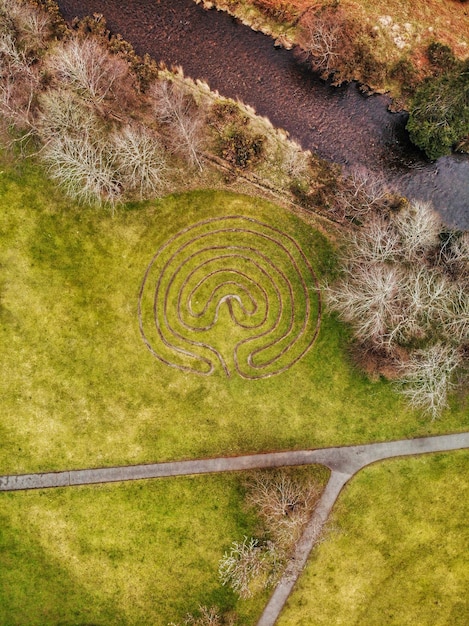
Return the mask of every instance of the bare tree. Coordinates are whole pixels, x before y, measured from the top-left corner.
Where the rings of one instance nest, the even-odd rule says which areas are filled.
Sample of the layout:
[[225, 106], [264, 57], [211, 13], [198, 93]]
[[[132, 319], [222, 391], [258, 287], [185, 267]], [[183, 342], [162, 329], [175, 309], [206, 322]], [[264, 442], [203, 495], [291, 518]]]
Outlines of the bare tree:
[[365, 22], [359, 18], [354, 18], [342, 8], [338, 1], [318, 8], [311, 6], [310, 10], [304, 12], [299, 21], [297, 39], [302, 52], [301, 56], [310, 63], [313, 69], [321, 74], [323, 78], [332, 78], [337, 83], [353, 79], [363, 63], [363, 41], [366, 37], [366, 29]]
[[444, 260], [446, 265], [455, 276], [457, 280], [462, 282], [468, 285], [469, 281], [469, 232], [462, 233], [455, 233], [450, 239], [449, 244], [449, 249], [445, 255]]
[[20, 49], [14, 35], [8, 32], [1, 32], [0, 37], [0, 114], [11, 124], [15, 126], [17, 130], [33, 132], [34, 126], [33, 103], [39, 82], [39, 77], [34, 65], [34, 61], [28, 57], [24, 51]]
[[359, 263], [384, 263], [394, 261], [398, 261], [402, 255], [402, 246], [400, 236], [392, 221], [378, 214], [373, 213], [367, 220], [362, 228], [350, 230], [346, 237], [349, 250], [353, 250], [353, 259], [355, 264]]
[[442, 326], [446, 339], [455, 345], [459, 345], [463, 346], [469, 344], [469, 293], [466, 283], [451, 286], [447, 297], [442, 316]]
[[342, 181], [336, 193], [335, 199], [338, 207], [345, 216], [362, 220], [368, 220], [370, 216], [376, 213], [381, 213], [383, 210], [388, 211], [389, 203], [395, 202], [397, 199], [396, 191], [385, 181], [383, 176], [367, 169], [363, 167], [354, 167]]
[[74, 92], [67, 89], [58, 88], [46, 91], [39, 98], [39, 105], [40, 111], [37, 117], [37, 125], [39, 134], [44, 144], [53, 139], [60, 139], [65, 136], [76, 137], [94, 137], [96, 140], [101, 132], [99, 119], [91, 109]]
[[39, 49], [44, 48], [46, 41], [50, 36], [50, 19], [47, 13], [33, 6], [26, 2], [21, 2], [17, 0], [0, 0], [0, 30], [4, 33], [6, 32], [13, 33], [21, 44], [21, 49], [29, 56], [36, 55]]
[[115, 164], [106, 147], [100, 143], [93, 143], [89, 136], [75, 137], [65, 135], [60, 138], [50, 141], [45, 147], [41, 156], [48, 165], [50, 175], [64, 188], [68, 195], [84, 203], [113, 204], [121, 197], [122, 189], [117, 178]]
[[302, 150], [300, 146], [291, 141], [284, 141], [281, 146], [281, 167], [285, 174], [295, 179], [300, 179], [306, 177], [309, 172], [309, 166], [311, 155], [306, 151]]
[[141, 199], [156, 195], [161, 191], [166, 182], [167, 166], [163, 148], [156, 137], [147, 129], [142, 126], [127, 125], [120, 131], [115, 133], [112, 139], [120, 179], [124, 188], [130, 192], [136, 191]]
[[224, 554], [219, 564], [219, 576], [223, 585], [229, 584], [236, 593], [242, 598], [250, 598], [256, 590], [267, 586], [271, 583], [278, 567], [278, 556], [274, 545], [270, 542], [264, 545], [260, 545], [258, 539], [245, 537], [243, 542], [234, 541], [229, 551]]
[[329, 77], [335, 69], [339, 54], [341, 39], [341, 25], [339, 21], [331, 19], [329, 15], [323, 12], [319, 12], [313, 13], [309, 10], [302, 18], [300, 24], [300, 29], [299, 42], [311, 63], [312, 68], [325, 77]]
[[440, 218], [429, 203], [413, 201], [413, 202], [397, 213], [394, 221], [399, 232], [405, 257], [408, 261], [416, 260], [421, 261], [421, 255], [427, 253], [438, 246], [440, 242], [439, 236], [443, 229], [443, 225]]
[[301, 478], [285, 469], [270, 471], [258, 471], [250, 478], [248, 483], [247, 502], [254, 507], [263, 519], [267, 530], [280, 551], [288, 550], [298, 538], [309, 518], [320, 494], [320, 486], [313, 480], [308, 480]]
[[49, 58], [47, 62], [48, 69], [54, 72], [59, 80], [66, 83], [84, 98], [99, 109], [102, 102], [112, 95], [112, 90], [115, 82], [123, 78], [127, 71], [125, 63], [116, 56], [111, 55], [97, 40], [89, 38], [85, 39], [74, 38], [59, 46]]
[[362, 342], [366, 344], [370, 343], [379, 348], [387, 348], [389, 343], [387, 337], [390, 329], [395, 327], [401, 319], [403, 314], [402, 308], [403, 304], [401, 290], [404, 280], [404, 272], [397, 266], [377, 263], [369, 266], [365, 264], [353, 265], [347, 268], [346, 275], [334, 286], [326, 287], [326, 297], [330, 306], [339, 313], [340, 317], [353, 325], [355, 336]]
[[408, 361], [402, 365], [402, 376], [399, 387], [401, 393], [405, 396], [412, 406], [422, 409], [435, 419], [447, 405], [448, 393], [454, 385], [452, 379], [454, 373], [461, 365], [462, 361], [460, 351], [456, 348], [440, 343], [438, 343], [425, 349], [412, 351]]
[[416, 341], [432, 341], [435, 335], [441, 334], [441, 330], [452, 295], [451, 285], [445, 276], [424, 266], [414, 268], [405, 268], [402, 272], [402, 280], [400, 288], [401, 314], [387, 330], [386, 335], [386, 340], [390, 348], [396, 345], [406, 345]]
[[196, 166], [202, 169], [202, 162], [199, 156], [202, 150], [204, 121], [203, 111], [196, 104], [192, 95], [186, 92], [182, 86], [176, 83], [161, 80], [154, 83], [150, 91], [153, 101], [153, 106], [158, 119], [168, 127], [168, 138], [174, 152], [185, 157], [191, 165]]

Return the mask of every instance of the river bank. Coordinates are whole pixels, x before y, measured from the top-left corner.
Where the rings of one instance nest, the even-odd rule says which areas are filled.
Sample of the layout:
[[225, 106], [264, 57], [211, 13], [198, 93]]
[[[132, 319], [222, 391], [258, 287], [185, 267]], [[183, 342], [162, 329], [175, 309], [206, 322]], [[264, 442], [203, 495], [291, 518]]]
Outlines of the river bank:
[[168, 66], [180, 65], [188, 76], [207, 81], [211, 88], [226, 96], [239, 99], [254, 107], [258, 114], [267, 116], [275, 126], [283, 128], [305, 148], [310, 149], [321, 157], [347, 168], [363, 167], [382, 174], [403, 194], [433, 202], [447, 224], [461, 228], [469, 228], [469, 159], [465, 157], [445, 157], [434, 163], [428, 163], [410, 143], [405, 130], [406, 114], [388, 112], [390, 100], [384, 95], [364, 96], [355, 83], [341, 87], [331, 87], [297, 62], [291, 51], [276, 48], [270, 38], [243, 25], [225, 13], [214, 10], [206, 11], [192, 0], [135, 0], [131, 6], [124, 6], [116, 0], [60, 0], [58, 4], [65, 18], [70, 20], [97, 12], [103, 13], [111, 32], [120, 33], [133, 44], [139, 55], [147, 52], [157, 60], [163, 60]]

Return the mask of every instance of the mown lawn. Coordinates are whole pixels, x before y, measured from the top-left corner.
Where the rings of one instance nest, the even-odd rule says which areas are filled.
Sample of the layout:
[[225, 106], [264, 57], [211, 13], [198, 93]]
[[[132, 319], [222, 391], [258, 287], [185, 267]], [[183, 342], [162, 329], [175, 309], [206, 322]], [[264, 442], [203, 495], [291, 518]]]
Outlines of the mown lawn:
[[399, 626], [432, 626], [441, 625], [464, 626], [469, 623], [469, 568], [467, 556], [469, 549], [469, 527], [467, 523], [469, 508], [469, 450], [382, 462], [361, 471], [344, 490], [332, 514], [325, 540], [313, 552], [308, 565], [279, 621], [279, 626], [331, 626], [335, 625], [360, 626], [394, 625]]
[[[218, 577], [218, 562], [234, 541], [242, 542], [245, 536], [264, 539], [265, 528], [253, 508], [246, 503], [245, 491], [255, 472], [141, 481], [61, 489], [54, 489], [0, 494], [0, 624], [7, 626], [98, 625], [167, 626], [172, 622], [182, 625], [188, 613], [196, 614], [199, 606], [218, 607], [220, 614], [236, 616], [238, 625], [255, 623], [267, 599], [268, 591], [241, 601], [229, 587], [223, 587]], [[320, 490], [327, 480], [328, 473], [321, 465], [293, 469], [293, 474], [313, 481]]]
[[[252, 514], [244, 510], [239, 476], [216, 476], [135, 482], [110, 485], [1, 494], [0, 514], [0, 624], [10, 626], [68, 624], [167, 626], [170, 621], [182, 623], [185, 615], [196, 610], [200, 604], [215, 605], [226, 611], [235, 609], [237, 597], [228, 589], [221, 586], [217, 574], [218, 561], [233, 541], [254, 533], [256, 521]], [[262, 598], [241, 603], [237, 610], [241, 618], [252, 624], [262, 605]]]
[[[45, 180], [32, 165], [19, 164], [14, 169], [4, 163], [0, 177], [1, 287], [0, 312], [0, 393], [2, 398], [0, 474], [133, 463], [276, 449], [315, 447], [406, 437], [467, 429], [469, 422], [467, 407], [455, 405], [434, 423], [407, 408], [388, 383], [371, 383], [351, 366], [347, 354], [347, 333], [343, 326], [325, 314], [317, 342], [306, 356], [283, 374], [254, 382], [233, 374], [229, 379], [220, 369], [210, 377], [186, 374], [156, 360], [145, 346], [140, 335], [137, 314], [138, 293], [146, 268], [158, 248], [178, 231], [200, 220], [233, 214], [255, 217], [296, 238], [320, 278], [328, 274], [333, 266], [334, 251], [323, 236], [287, 212], [263, 200], [215, 191], [200, 191], [116, 210], [113, 216], [109, 211], [75, 206]], [[229, 315], [220, 316], [229, 334]]]

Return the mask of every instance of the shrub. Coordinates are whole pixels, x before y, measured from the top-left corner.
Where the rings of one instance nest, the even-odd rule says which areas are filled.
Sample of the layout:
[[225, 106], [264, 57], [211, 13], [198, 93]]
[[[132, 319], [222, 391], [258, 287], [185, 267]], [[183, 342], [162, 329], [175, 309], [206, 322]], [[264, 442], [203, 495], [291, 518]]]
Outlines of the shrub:
[[429, 44], [426, 51], [428, 60], [432, 66], [433, 72], [439, 74], [447, 72], [457, 67], [457, 60], [453, 52], [449, 46], [436, 41]]
[[[200, 605], [198, 611], [194, 614], [188, 614], [183, 621], [184, 626], [235, 626], [236, 622], [236, 616], [233, 614], [221, 614], [218, 608], [214, 606], [210, 607]], [[178, 626], [171, 622], [168, 626]]]
[[277, 553], [272, 543], [261, 545], [257, 539], [244, 537], [243, 542], [233, 542], [229, 552], [225, 552], [219, 564], [219, 576], [223, 585], [229, 585], [243, 599], [249, 598], [258, 590], [266, 587], [273, 582], [273, 575], [277, 573], [278, 566], [277, 561]]
[[216, 133], [216, 143], [215, 148], [217, 153], [235, 167], [242, 169], [246, 169], [260, 160], [264, 149], [265, 137], [253, 130], [249, 119], [236, 104], [230, 101], [221, 100], [213, 104], [210, 116], [210, 122]]
[[401, 58], [393, 64], [393, 65], [390, 69], [389, 74], [390, 78], [398, 82], [402, 93], [408, 96], [414, 93], [419, 79], [417, 70], [411, 60], [407, 58]]
[[260, 12], [270, 18], [282, 23], [288, 22], [292, 22], [298, 18], [298, 9], [290, 2], [283, 0], [253, 0], [254, 6], [260, 10]]
[[457, 143], [466, 139], [469, 134], [469, 61], [457, 65], [438, 76], [426, 79], [416, 91], [410, 105], [410, 113], [407, 127], [411, 141], [423, 150], [431, 160], [449, 153]]
[[262, 154], [264, 142], [264, 136], [255, 134], [246, 129], [233, 126], [228, 126], [219, 137], [218, 146], [218, 152], [226, 161], [239, 168], [246, 169], [259, 160]]

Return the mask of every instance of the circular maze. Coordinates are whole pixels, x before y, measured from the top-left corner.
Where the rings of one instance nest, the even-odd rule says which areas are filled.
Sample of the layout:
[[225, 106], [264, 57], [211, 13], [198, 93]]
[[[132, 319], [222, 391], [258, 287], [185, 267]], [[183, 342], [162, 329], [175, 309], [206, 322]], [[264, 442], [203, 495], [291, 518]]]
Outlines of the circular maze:
[[138, 314], [141, 335], [147, 347], [155, 357], [165, 364], [186, 372], [209, 375], [220, 369], [229, 377], [235, 371], [245, 379], [266, 378], [286, 371], [307, 353], [318, 335], [321, 312], [320, 294], [316, 277], [307, 258], [293, 238], [277, 229], [250, 217], [230, 216], [204, 220], [180, 231], [156, 251], [145, 273], [139, 293]]

